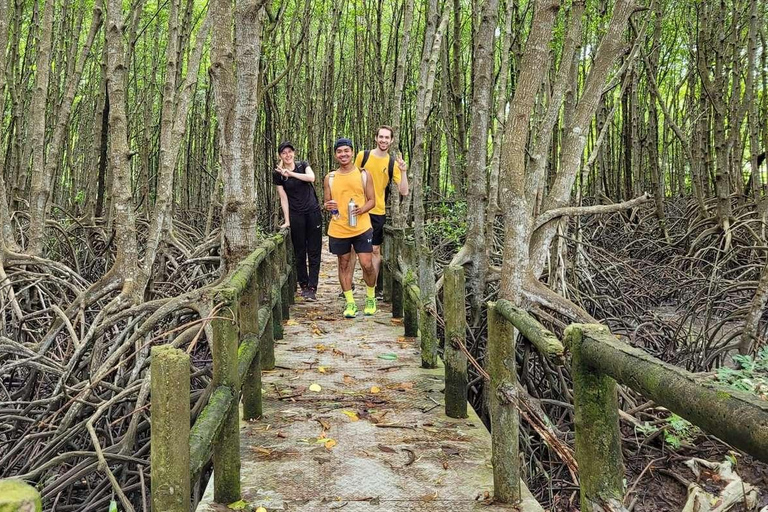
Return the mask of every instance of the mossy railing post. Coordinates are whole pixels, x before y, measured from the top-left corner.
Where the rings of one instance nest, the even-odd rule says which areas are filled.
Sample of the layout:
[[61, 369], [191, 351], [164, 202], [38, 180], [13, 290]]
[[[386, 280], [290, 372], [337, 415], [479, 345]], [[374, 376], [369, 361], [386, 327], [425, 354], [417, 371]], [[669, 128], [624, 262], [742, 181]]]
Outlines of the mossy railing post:
[[0, 479], [0, 511], [5, 512], [42, 512], [42, 504], [40, 495], [35, 488], [18, 479]]
[[[262, 405], [260, 349], [257, 349], [245, 375], [242, 385], [243, 416], [246, 420], [260, 418], [263, 412]], [[257, 279], [254, 271], [250, 277], [247, 287], [240, 299], [240, 332], [243, 339], [250, 337], [250, 341], [258, 346], [260, 329], [259, 320], [259, 305]]]
[[437, 335], [437, 313], [433, 257], [432, 251], [422, 246], [419, 250], [418, 262], [418, 283], [420, 294], [421, 307], [419, 311], [419, 317], [418, 321], [423, 368], [437, 368], [439, 356], [438, 354], [439, 342]]
[[381, 259], [377, 285], [379, 286], [382, 291], [383, 297], [385, 301], [391, 302], [392, 278], [392, 271], [388, 266], [392, 260], [392, 238], [390, 234], [385, 232], [382, 246], [380, 247], [381, 255]]
[[453, 418], [467, 418], [467, 390], [468, 384], [467, 359], [465, 354], [460, 347], [465, 343], [466, 329], [465, 294], [465, 285], [464, 268], [456, 266], [448, 266], [444, 272], [444, 289], [445, 334], [444, 351], [445, 373], [445, 407], [446, 415]]
[[391, 246], [389, 262], [391, 266], [391, 296], [392, 318], [403, 318], [404, 284], [402, 280], [403, 276], [399, 280], [396, 276], [399, 272], [398, 256], [401, 250], [400, 233], [399, 229], [390, 236]]
[[400, 244], [401, 252], [406, 266], [403, 278], [404, 308], [404, 328], [406, 337], [418, 337], [418, 332], [419, 305], [414, 299], [408, 289], [411, 285], [416, 283], [414, 260], [414, 245], [412, 241], [407, 240], [403, 237]]
[[[273, 370], [275, 365], [274, 344], [274, 335], [273, 320], [274, 316], [271, 310], [267, 320], [267, 324], [263, 330], [263, 334], [260, 341], [261, 370]], [[268, 307], [271, 303], [272, 292], [271, 281], [271, 268], [269, 264], [269, 260], [267, 257], [261, 264], [257, 270], [259, 305]]]
[[[288, 242], [290, 236], [288, 233], [283, 236], [283, 240], [280, 244], [280, 250], [277, 258], [278, 274], [281, 296], [281, 303], [282, 309], [281, 314], [282, 320], [286, 320], [290, 319], [290, 307], [294, 288], [290, 289], [290, 267], [286, 266], [289, 264], [288, 247]], [[287, 276], [283, 282], [283, 275], [285, 272]]]
[[213, 333], [212, 351], [213, 355], [213, 387], [225, 386], [231, 390], [234, 397], [234, 404], [229, 408], [220, 431], [213, 444], [214, 486], [214, 500], [219, 503], [231, 503], [240, 500], [240, 455], [239, 422], [239, 396], [238, 355], [239, 337], [237, 317], [237, 303], [228, 296], [226, 305], [218, 312], [217, 317], [211, 322]]
[[185, 352], [166, 345], [151, 348], [151, 397], [152, 401], [151, 418], [151, 493], [153, 510], [159, 510], [171, 512], [188, 512], [190, 500], [190, 446], [189, 442], [190, 422], [190, 358]]
[[[603, 505], [621, 505], [624, 495], [624, 468], [621, 447], [616, 380], [593, 369], [585, 361], [582, 354], [583, 326], [579, 324], [574, 324], [567, 328], [565, 340], [572, 354], [572, 364], [575, 422], [575, 454], [579, 464], [581, 508], [584, 512], [603, 511]], [[589, 326], [604, 329], [607, 334], [609, 330], [603, 326]]]
[[516, 503], [521, 497], [519, 458], [519, 415], [516, 402], [517, 397], [516, 384], [517, 380], [514, 329], [495, 309], [495, 304], [488, 303], [488, 331], [487, 350], [488, 372], [491, 378], [489, 390], [492, 445], [492, 460], [494, 479], [494, 499], [502, 503]]
[[289, 303], [291, 305], [295, 304], [295, 293], [297, 285], [297, 272], [292, 237], [290, 228], [289, 227], [285, 238], [286, 242], [286, 253], [288, 269], [288, 276], [287, 283]]
[[283, 238], [278, 235], [276, 238], [274, 251], [268, 259], [268, 268], [270, 269], [271, 277], [269, 287], [272, 303], [272, 313], [273, 319], [272, 324], [274, 333], [273, 340], [283, 340], [282, 311], [282, 295], [279, 285], [281, 274], [282, 261], [280, 261], [280, 246]]

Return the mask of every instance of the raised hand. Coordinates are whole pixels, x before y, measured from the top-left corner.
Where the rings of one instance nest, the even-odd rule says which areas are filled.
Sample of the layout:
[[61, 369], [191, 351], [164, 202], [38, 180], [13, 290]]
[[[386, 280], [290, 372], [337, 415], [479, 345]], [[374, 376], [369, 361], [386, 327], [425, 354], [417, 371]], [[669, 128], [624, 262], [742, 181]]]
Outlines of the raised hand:
[[399, 152], [398, 152], [396, 160], [396, 162], [401, 171], [401, 172], [405, 173], [407, 170], [407, 165], [404, 160], [401, 153]]

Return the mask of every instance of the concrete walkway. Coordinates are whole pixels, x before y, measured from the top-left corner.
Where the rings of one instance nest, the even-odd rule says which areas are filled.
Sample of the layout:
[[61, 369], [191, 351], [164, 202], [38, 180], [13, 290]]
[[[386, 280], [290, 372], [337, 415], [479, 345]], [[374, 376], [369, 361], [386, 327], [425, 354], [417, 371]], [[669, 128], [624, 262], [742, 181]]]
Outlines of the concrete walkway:
[[[285, 327], [285, 338], [276, 347], [277, 370], [263, 373], [264, 419], [241, 424], [242, 498], [250, 506], [282, 511], [453, 511], [542, 510], [523, 485], [527, 499], [517, 508], [492, 504], [491, 436], [473, 410], [468, 419], [456, 420], [444, 415], [443, 370], [421, 370], [418, 339], [403, 337], [402, 322], [392, 319], [389, 304], [379, 304], [379, 312], [373, 317], [362, 316], [364, 289], [358, 270], [356, 298], [361, 312], [355, 320], [342, 319], [335, 260], [328, 252], [325, 242], [317, 302], [297, 302]], [[208, 491], [198, 511], [227, 510], [212, 502], [212, 486], [209, 481]]]

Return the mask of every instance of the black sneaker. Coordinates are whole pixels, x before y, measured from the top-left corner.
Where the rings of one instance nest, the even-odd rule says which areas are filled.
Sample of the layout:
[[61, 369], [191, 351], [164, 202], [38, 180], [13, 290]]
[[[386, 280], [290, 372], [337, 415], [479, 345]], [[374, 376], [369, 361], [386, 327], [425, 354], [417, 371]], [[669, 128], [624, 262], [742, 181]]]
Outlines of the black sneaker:
[[305, 292], [303, 296], [306, 300], [310, 302], [314, 302], [317, 300], [316, 297], [316, 289], [312, 287], [308, 287]]

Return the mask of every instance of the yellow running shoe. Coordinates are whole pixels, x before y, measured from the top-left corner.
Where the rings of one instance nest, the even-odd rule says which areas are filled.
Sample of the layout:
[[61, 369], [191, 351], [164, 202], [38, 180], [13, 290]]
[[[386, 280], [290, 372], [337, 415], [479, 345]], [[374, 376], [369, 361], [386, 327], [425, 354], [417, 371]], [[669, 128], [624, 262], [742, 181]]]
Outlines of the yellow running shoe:
[[355, 318], [356, 315], [358, 311], [358, 309], [355, 302], [348, 302], [345, 309], [342, 315], [346, 318]]
[[365, 302], [364, 315], [369, 316], [374, 315], [377, 310], [377, 305], [375, 297], [367, 297]]

